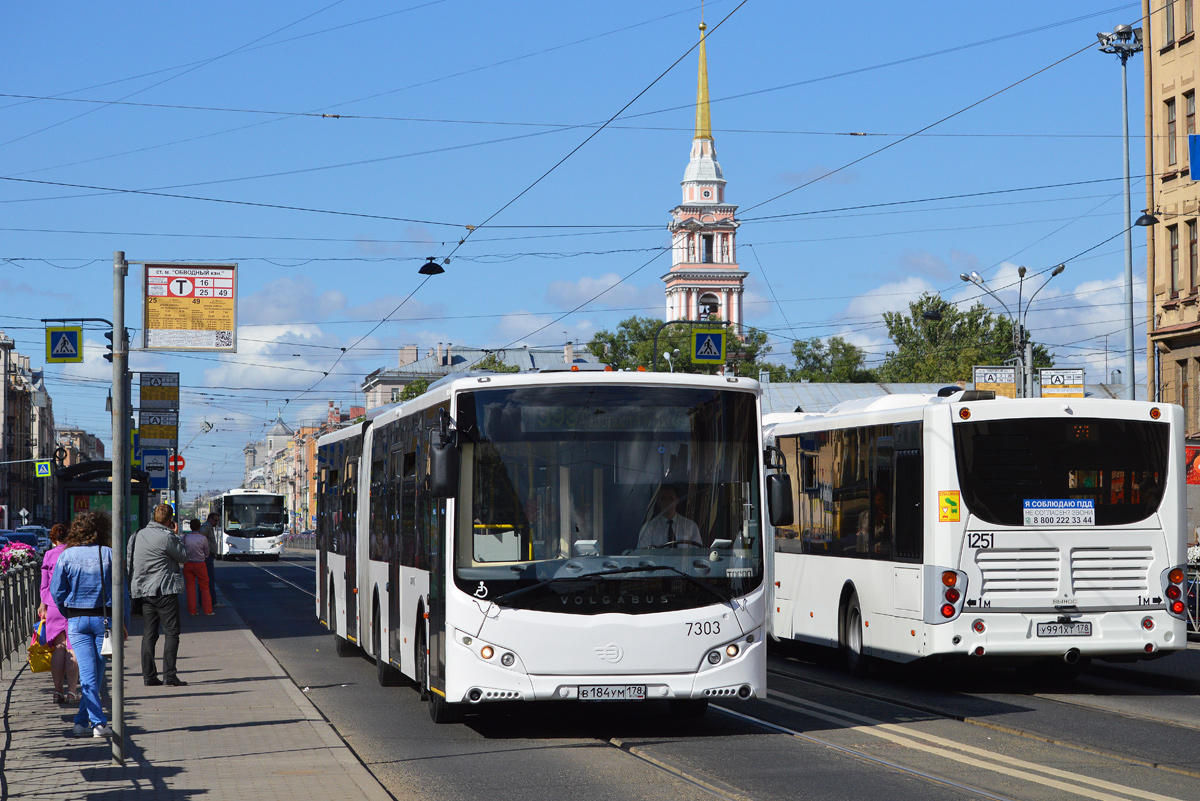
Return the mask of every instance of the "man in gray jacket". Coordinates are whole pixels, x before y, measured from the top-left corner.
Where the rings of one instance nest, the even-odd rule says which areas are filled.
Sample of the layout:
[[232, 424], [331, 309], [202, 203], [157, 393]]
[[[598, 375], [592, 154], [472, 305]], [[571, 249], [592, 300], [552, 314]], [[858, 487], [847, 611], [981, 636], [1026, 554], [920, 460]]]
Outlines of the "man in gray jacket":
[[[183, 590], [182, 565], [186, 563], [187, 557], [177, 532], [172, 507], [161, 503], [154, 509], [153, 522], [134, 534], [129, 543], [127, 558], [130, 569], [132, 598], [142, 598], [143, 633], [141, 658], [144, 683], [148, 686], [186, 686], [187, 682], [177, 677], [176, 664], [180, 633], [180, 614], [178, 594]], [[160, 623], [165, 636], [163, 664], [163, 678], [159, 678], [154, 660]]]

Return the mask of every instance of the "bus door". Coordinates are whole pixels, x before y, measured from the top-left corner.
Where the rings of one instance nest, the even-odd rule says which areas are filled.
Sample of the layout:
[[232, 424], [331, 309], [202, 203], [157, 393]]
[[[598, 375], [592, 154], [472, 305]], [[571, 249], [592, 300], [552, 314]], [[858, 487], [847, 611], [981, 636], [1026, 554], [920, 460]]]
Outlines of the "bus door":
[[[429, 686], [445, 691], [446, 639], [446, 609], [447, 573], [454, 568], [447, 562], [448, 550], [446, 546], [446, 523], [447, 501], [442, 498], [434, 498], [428, 491], [423, 493], [425, 503], [425, 545], [427, 549], [427, 565], [430, 571], [428, 619], [429, 643]], [[428, 448], [432, 438], [439, 437], [440, 410], [449, 413], [448, 403], [427, 409], [424, 429], [430, 434], [423, 444]], [[420, 462], [427, 475], [429, 462], [427, 454]], [[422, 487], [428, 487], [427, 479], [421, 482]]]
[[341, 543], [345, 559], [345, 583], [346, 634], [354, 641], [358, 641], [358, 600], [356, 595], [357, 583], [357, 491], [359, 458], [355, 456], [347, 460], [343, 478], [343, 486], [341, 495], [342, 529]]

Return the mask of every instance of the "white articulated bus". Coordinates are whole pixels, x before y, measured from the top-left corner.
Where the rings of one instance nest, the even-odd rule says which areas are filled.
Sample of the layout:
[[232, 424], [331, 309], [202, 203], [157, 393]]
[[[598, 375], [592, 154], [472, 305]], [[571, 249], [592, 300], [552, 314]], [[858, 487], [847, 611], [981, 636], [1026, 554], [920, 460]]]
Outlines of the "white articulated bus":
[[280, 557], [287, 521], [284, 495], [257, 490], [235, 489], [222, 495], [213, 502], [212, 510], [220, 515], [216, 536], [218, 553], [214, 555], [221, 559], [248, 557], [276, 560]]
[[785, 475], [765, 476], [758, 383], [750, 379], [651, 373], [571, 370], [459, 376], [442, 379], [416, 400], [374, 411], [364, 420], [318, 441], [317, 615], [336, 636], [339, 654], [353, 653], [353, 643], [375, 658], [381, 684], [408, 675], [429, 700], [431, 716], [438, 722], [458, 720], [469, 705], [502, 700], [667, 700], [678, 714], [702, 714], [711, 698], [748, 698], [765, 696], [765, 633], [770, 600], [769, 562], [764, 556], [762, 511], [767, 488], [783, 507], [791, 500]]
[[774, 528], [776, 586], [771, 636], [840, 647], [852, 672], [864, 672], [869, 656], [904, 662], [927, 657], [969, 656], [1043, 662], [1071, 674], [1089, 657], [1151, 658], [1186, 647], [1184, 458], [1180, 406], [1100, 399], [996, 399], [990, 391], [947, 391], [945, 396], [899, 395], [845, 402], [822, 414], [766, 415], [765, 444], [778, 446], [794, 476], [795, 525]]

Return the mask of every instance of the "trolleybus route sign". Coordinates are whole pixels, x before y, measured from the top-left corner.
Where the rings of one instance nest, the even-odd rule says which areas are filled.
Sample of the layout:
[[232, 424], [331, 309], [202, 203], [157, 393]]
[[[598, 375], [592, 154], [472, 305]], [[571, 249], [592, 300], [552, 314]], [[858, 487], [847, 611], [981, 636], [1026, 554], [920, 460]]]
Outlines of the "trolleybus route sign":
[[1009, 366], [973, 366], [973, 382], [975, 390], [989, 390], [994, 391], [997, 397], [1016, 398], [1016, 368]]
[[152, 350], [194, 350], [236, 353], [237, 288], [236, 264], [166, 264], [146, 263], [144, 273], [144, 348]]
[[140, 384], [139, 409], [177, 411], [179, 407], [179, 373], [154, 373], [142, 372], [140, 376]]
[[139, 421], [140, 443], [142, 447], [169, 447], [177, 440], [178, 424], [178, 412], [147, 411], [139, 411]]

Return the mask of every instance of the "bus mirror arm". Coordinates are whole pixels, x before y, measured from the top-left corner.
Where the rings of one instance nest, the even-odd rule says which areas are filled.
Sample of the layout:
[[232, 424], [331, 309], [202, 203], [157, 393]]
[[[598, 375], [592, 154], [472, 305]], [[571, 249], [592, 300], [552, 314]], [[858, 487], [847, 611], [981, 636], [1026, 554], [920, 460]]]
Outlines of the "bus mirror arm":
[[769, 521], [771, 525], [776, 527], [793, 525], [794, 520], [794, 514], [791, 481], [790, 476], [785, 473], [771, 473], [766, 478]]
[[778, 447], [774, 445], [769, 445], [764, 447], [763, 451], [764, 463], [766, 470], [771, 471], [771, 470], [786, 471], [786, 460], [782, 450]]

